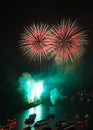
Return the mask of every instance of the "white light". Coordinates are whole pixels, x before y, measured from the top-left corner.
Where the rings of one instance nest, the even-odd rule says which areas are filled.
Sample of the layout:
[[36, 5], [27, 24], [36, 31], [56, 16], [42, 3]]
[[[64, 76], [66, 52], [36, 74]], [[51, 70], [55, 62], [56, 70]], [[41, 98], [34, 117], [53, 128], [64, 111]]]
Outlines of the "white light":
[[41, 94], [43, 91], [43, 81], [38, 81], [35, 85], [35, 91], [36, 93], [35, 94], [38, 99], [40, 99]]

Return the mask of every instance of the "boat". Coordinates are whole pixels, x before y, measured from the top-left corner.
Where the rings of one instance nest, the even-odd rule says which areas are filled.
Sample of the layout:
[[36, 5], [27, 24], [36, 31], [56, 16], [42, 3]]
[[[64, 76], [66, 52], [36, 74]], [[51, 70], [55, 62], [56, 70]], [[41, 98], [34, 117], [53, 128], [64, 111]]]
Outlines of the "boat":
[[34, 112], [33, 114], [31, 114], [29, 115], [29, 119], [34, 119], [35, 121], [36, 115]]
[[34, 125], [35, 128], [47, 125], [48, 124], [48, 120], [46, 119], [41, 120], [37, 121]]
[[48, 120], [53, 120], [55, 118], [55, 114], [49, 114], [47, 117]]
[[25, 119], [25, 124], [31, 124], [31, 126], [34, 122], [36, 117], [36, 114], [34, 112], [32, 115], [31, 113], [27, 119]]

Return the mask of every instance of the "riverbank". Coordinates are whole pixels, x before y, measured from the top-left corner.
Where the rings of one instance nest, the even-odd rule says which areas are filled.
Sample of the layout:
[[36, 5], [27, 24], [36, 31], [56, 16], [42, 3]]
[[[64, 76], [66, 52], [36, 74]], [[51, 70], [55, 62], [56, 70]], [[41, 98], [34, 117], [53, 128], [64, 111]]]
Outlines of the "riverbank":
[[7, 104], [0, 110], [1, 112], [1, 116], [7, 116], [11, 114], [14, 114], [23, 110], [25, 110], [39, 105], [47, 101], [49, 101], [49, 99], [47, 98], [45, 99], [36, 100], [34, 101], [29, 103], [25, 102], [22, 104], [20, 104], [12, 106], [9, 104], [7, 106]]

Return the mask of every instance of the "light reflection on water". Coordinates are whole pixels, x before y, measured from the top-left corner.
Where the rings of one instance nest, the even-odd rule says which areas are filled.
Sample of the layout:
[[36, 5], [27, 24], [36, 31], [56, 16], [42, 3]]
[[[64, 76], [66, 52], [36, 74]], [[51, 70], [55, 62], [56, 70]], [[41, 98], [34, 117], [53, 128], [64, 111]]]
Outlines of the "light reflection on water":
[[[50, 126], [54, 126], [57, 120], [58, 121], [60, 120], [63, 119], [64, 115], [67, 113], [71, 120], [71, 116], [73, 118], [75, 114], [78, 114], [79, 113], [83, 115], [89, 111], [89, 113], [92, 109], [93, 111], [93, 105], [92, 107], [90, 103], [90, 105], [88, 104], [87, 103], [88, 109], [84, 109], [87, 108], [86, 105], [86, 104], [71, 103], [67, 102], [60, 102], [56, 103], [56, 105], [55, 106], [51, 106], [51, 103], [50, 102], [46, 102], [46, 103], [41, 104], [35, 107], [25, 110], [20, 112], [15, 115], [16, 116], [15, 118], [17, 119], [17, 123], [15, 128], [13, 129], [16, 130], [23, 130], [23, 127], [24, 129], [27, 125], [24, 122], [26, 118], [28, 118], [30, 114], [35, 113], [36, 113], [36, 118], [35, 122], [39, 120], [44, 119], [48, 116], [46, 115], [53, 114], [51, 113], [55, 114], [55, 119], [47, 124]], [[31, 130], [35, 130], [33, 126]], [[55, 130], [54, 127], [53, 130]]]
[[[15, 128], [13, 129], [16, 130], [23, 130], [23, 128], [26, 128], [24, 127], [29, 126], [24, 123], [25, 119], [29, 117], [30, 114], [36, 113], [36, 117], [35, 122], [41, 120], [42, 119], [46, 119], [47, 117], [47, 115], [54, 113], [52, 114], [56, 114], [56, 106], [54, 106], [52, 107], [50, 103], [51, 102], [46, 102], [46, 103], [38, 105], [38, 106], [28, 109], [16, 114], [17, 123]], [[33, 126], [31, 130], [35, 130]]]
[[[24, 124], [25, 119], [29, 117], [30, 114], [36, 113], [36, 118], [35, 122], [42, 119], [45, 119], [47, 115], [46, 116], [47, 110], [44, 104], [41, 104], [37, 106], [23, 111], [19, 113], [16, 115], [17, 121], [18, 121], [16, 126], [15, 129], [15, 130], [20, 130], [27, 126], [28, 125]], [[31, 129], [34, 130], [34, 127]], [[21, 125], [20, 123], [21, 121]], [[19, 129], [19, 128], [20, 128], [21, 129]]]
[[35, 113], [36, 113], [36, 120], [34, 121], [40, 120], [43, 116], [43, 105], [42, 104], [36, 107], [34, 107], [28, 110], [29, 114], [29, 115]]

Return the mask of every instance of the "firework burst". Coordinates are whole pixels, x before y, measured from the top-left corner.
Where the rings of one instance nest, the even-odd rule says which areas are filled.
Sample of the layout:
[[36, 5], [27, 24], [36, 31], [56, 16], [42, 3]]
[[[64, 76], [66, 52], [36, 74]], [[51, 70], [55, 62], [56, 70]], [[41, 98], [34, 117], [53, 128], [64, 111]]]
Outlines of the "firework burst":
[[70, 61], [71, 62], [73, 62], [80, 58], [83, 54], [85, 50], [85, 47], [87, 43], [85, 31], [84, 32], [77, 23], [76, 21], [72, 22], [69, 18], [69, 20], [62, 20], [61, 23], [54, 26], [53, 27], [52, 32], [54, 36], [53, 39], [54, 37], [54, 44], [53, 42], [54, 49], [53, 47], [55, 57], [55, 61], [58, 62], [64, 63], [64, 62], [66, 63]]
[[20, 42], [19, 47], [22, 52], [22, 53], [25, 57], [28, 62], [35, 61], [35, 62], [37, 61], [38, 62], [39, 60], [40, 64], [42, 60], [47, 59], [47, 60], [51, 58], [52, 56], [53, 49], [52, 46], [52, 42], [53, 34], [51, 32], [51, 27], [49, 25], [40, 23], [41, 24], [33, 24], [30, 26], [24, 29], [24, 33], [23, 31], [22, 36]]

